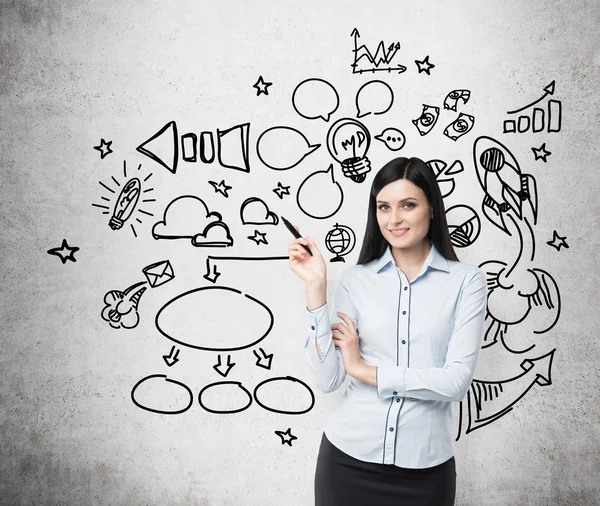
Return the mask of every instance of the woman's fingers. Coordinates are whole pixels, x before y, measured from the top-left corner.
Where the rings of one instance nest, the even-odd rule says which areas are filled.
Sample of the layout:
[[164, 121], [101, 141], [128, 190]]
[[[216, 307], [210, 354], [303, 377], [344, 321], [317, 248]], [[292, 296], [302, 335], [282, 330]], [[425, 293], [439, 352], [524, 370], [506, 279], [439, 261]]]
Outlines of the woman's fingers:
[[338, 311], [337, 314], [346, 324], [350, 330], [354, 333], [355, 333], [355, 327], [354, 323], [348, 316], [343, 313]]

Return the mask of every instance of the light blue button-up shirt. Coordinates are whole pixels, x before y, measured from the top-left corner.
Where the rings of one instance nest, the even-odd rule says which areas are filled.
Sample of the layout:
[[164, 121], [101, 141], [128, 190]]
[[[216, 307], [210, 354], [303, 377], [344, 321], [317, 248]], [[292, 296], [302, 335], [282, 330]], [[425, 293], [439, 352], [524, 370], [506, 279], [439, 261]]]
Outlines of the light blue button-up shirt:
[[[383, 256], [366, 264], [351, 266], [342, 271], [332, 302], [307, 312], [308, 335], [304, 344], [317, 386], [324, 392], [334, 391], [344, 383], [345, 377], [341, 351], [332, 340], [331, 323], [342, 321], [335, 313], [340, 310], [352, 319], [357, 329], [361, 356], [365, 364], [377, 367], [377, 387], [352, 377], [339, 406], [324, 428], [327, 438], [342, 451], [359, 460], [411, 468], [431, 467], [446, 461], [455, 454], [452, 443], [452, 403], [463, 400], [471, 383], [483, 340], [483, 328], [487, 307], [487, 292], [484, 272], [476, 266], [445, 259], [430, 241], [431, 249], [417, 277], [409, 282], [404, 272], [396, 266], [389, 246]], [[321, 351], [322, 359], [317, 354], [315, 339]]]

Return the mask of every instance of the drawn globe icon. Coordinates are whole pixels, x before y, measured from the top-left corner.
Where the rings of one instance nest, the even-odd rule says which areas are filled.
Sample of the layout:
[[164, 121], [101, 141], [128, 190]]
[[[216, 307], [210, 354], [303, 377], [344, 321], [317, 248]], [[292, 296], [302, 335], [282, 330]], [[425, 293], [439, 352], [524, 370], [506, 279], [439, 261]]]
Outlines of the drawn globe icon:
[[333, 229], [328, 232], [325, 239], [326, 249], [336, 256], [329, 261], [332, 262], [345, 262], [343, 256], [344, 256], [351, 252], [355, 245], [356, 238], [354, 232], [349, 227], [342, 225], [336, 223]]

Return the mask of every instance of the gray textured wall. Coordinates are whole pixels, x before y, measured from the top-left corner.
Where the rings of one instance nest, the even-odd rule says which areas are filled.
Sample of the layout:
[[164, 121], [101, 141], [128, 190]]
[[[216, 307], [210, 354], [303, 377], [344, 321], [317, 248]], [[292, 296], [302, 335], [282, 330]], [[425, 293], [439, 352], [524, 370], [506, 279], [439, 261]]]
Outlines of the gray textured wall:
[[[246, 198], [260, 195], [274, 212], [291, 218], [320, 243], [336, 221], [351, 226], [361, 240], [369, 181], [359, 186], [340, 176], [345, 202], [335, 218], [314, 220], [300, 212], [293, 195], [310, 172], [326, 169], [332, 160], [324, 146], [328, 128], [339, 117], [356, 117], [354, 99], [358, 88], [374, 75], [352, 75], [352, 29], [359, 28], [362, 42], [373, 51], [379, 41], [402, 43], [396, 61], [408, 67], [404, 74], [376, 74], [394, 89], [395, 102], [387, 114], [363, 118], [373, 136], [392, 125], [406, 133], [406, 146], [396, 154], [463, 163], [464, 171], [451, 177], [457, 185], [445, 205], [468, 204], [480, 219], [481, 231], [468, 247], [457, 249], [462, 261], [514, 263], [521, 249], [529, 255], [535, 239], [535, 257], [519, 259], [523, 279], [542, 280], [546, 288], [538, 302], [498, 291], [491, 307], [505, 322], [529, 304], [528, 317], [518, 324], [493, 327], [505, 337], [486, 342], [475, 379], [505, 385], [504, 397], [484, 402], [487, 415], [506, 414], [487, 424], [455, 407], [455, 422], [464, 429], [455, 444], [458, 476], [457, 506], [591, 505], [600, 503], [600, 410], [598, 406], [598, 274], [593, 270], [598, 248], [598, 122], [600, 5], [584, 0], [505, 1], [253, 2], [107, 2], [2, 2], [0, 6], [0, 157], [1, 219], [0, 504], [70, 504], [310, 505], [319, 435], [343, 390], [327, 395], [315, 390], [315, 407], [303, 415], [276, 413], [254, 404], [238, 414], [214, 414], [200, 407], [197, 396], [204, 386], [225, 379], [213, 369], [218, 353], [179, 346], [179, 362], [169, 368], [164, 359], [174, 343], [158, 332], [153, 316], [170, 300], [191, 289], [213, 285], [205, 279], [207, 254], [285, 255], [290, 237], [283, 227], [253, 227], [268, 233], [268, 246], [245, 239], [254, 229], [239, 220], [239, 207]], [[259, 345], [230, 353], [235, 364], [226, 380], [242, 382], [250, 392], [263, 380], [290, 375], [313, 385], [301, 346], [304, 337], [303, 288], [284, 262], [221, 261], [218, 285], [233, 287], [264, 302], [274, 314], [273, 329]], [[537, 184], [537, 223], [521, 224], [510, 236], [486, 218], [481, 208], [484, 197], [473, 159], [474, 141], [484, 135], [503, 143]], [[170, 121], [176, 121], [180, 136], [250, 122], [250, 173], [180, 159], [175, 175], [135, 149]], [[234, 248], [195, 248], [186, 240], [154, 240], [151, 231], [169, 202], [183, 194], [197, 195], [222, 215], [236, 241]], [[113, 329], [101, 316], [104, 295], [145, 280], [141, 268], [169, 258], [176, 277], [166, 285], [146, 289], [139, 303], [139, 324], [133, 329]], [[260, 162], [255, 147], [259, 134], [274, 125], [291, 125], [322, 146], [290, 171], [273, 171]], [[131, 390], [142, 378], [160, 373], [190, 386], [194, 405], [178, 415], [155, 414], [132, 403]], [[507, 112], [531, 103], [553, 79], [556, 85], [552, 98], [562, 103], [561, 132], [502, 133]], [[203, 297], [203, 318], [190, 312], [176, 324], [191, 331], [210, 320], [210, 333], [226, 326], [228, 335], [263, 324], [249, 304], [229, 305], [227, 297]], [[472, 98], [458, 110], [476, 117], [474, 129], [454, 143], [441, 132], [456, 115], [442, 109], [437, 127], [422, 138], [412, 123], [425, 103], [440, 105], [452, 89], [470, 89]], [[302, 118], [292, 108], [291, 95], [298, 82], [313, 76], [328, 80], [339, 93], [340, 107], [329, 122]], [[121, 230], [112, 230], [97, 204], [114, 205], [116, 182], [124, 184], [123, 161], [131, 178], [141, 163], [147, 201]], [[306, 391], [280, 380], [264, 392], [271, 405], [290, 411], [306, 406]], [[169, 411], [182, 405], [182, 390], [159, 379], [141, 402]], [[373, 139], [369, 158], [375, 168], [395, 154]], [[77, 248], [74, 262], [46, 253], [64, 240]], [[237, 394], [225, 391], [213, 395], [213, 405], [240, 406]], [[269, 370], [255, 365], [257, 347], [274, 356]], [[207, 181], [224, 181], [233, 188], [228, 198], [214, 191]], [[279, 200], [271, 190], [280, 182], [291, 186], [291, 195]], [[428, 55], [435, 66], [428, 76], [413, 63]], [[272, 85], [264, 95], [252, 87], [260, 74]], [[343, 266], [329, 263], [330, 293]], [[290, 447], [275, 432], [289, 429], [297, 438]], [[110, 140], [113, 152], [102, 158], [95, 146]], [[544, 143], [550, 153], [544, 162], [532, 153]], [[549, 246], [555, 230], [569, 246]], [[356, 262], [358, 247], [346, 260]]]

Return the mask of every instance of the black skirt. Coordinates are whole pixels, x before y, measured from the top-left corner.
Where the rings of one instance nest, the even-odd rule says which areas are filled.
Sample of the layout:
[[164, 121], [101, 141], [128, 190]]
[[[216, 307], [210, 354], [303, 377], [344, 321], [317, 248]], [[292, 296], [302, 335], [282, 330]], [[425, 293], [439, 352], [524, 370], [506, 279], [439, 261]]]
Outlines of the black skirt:
[[393, 465], [367, 462], [355, 459], [340, 450], [331, 443], [323, 433], [317, 460], [314, 488], [315, 496], [315, 506], [453, 506], [455, 502], [456, 476], [454, 457], [441, 464], [432, 467], [419, 469], [404, 468]]

